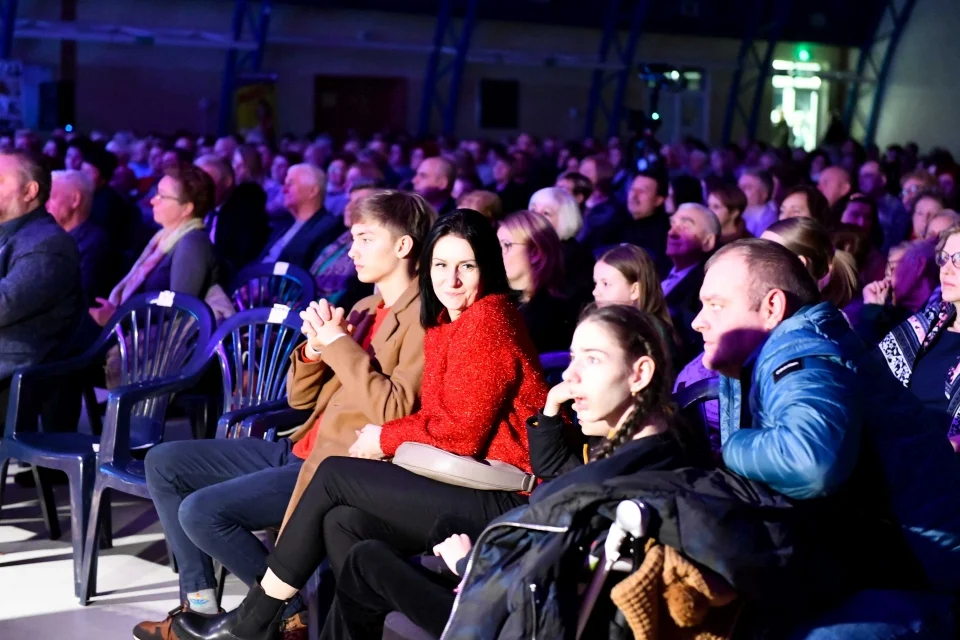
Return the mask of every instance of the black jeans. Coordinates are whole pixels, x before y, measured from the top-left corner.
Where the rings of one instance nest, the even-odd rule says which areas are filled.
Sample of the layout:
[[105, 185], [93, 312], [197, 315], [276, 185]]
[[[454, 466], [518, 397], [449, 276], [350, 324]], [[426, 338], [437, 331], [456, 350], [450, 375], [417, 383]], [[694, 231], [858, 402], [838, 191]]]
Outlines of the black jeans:
[[347, 556], [337, 581], [336, 596], [329, 611], [320, 637], [324, 640], [381, 640], [385, 617], [392, 611], [400, 611], [417, 625], [437, 637], [441, 636], [455, 600], [456, 577], [451, 574], [452, 579], [428, 571], [417, 565], [387, 544], [379, 541], [366, 541], [355, 544]]
[[435, 524], [441, 516], [453, 513], [482, 526], [506, 512], [528, 502], [526, 496], [511, 492], [477, 490], [447, 484], [414, 474], [398, 466], [385, 462], [332, 456], [321, 463], [293, 513], [267, 562], [277, 576], [291, 587], [301, 588], [324, 559], [329, 559], [335, 576], [339, 576], [348, 553], [356, 543], [366, 540], [379, 540], [390, 543], [400, 554], [415, 555], [423, 552]]

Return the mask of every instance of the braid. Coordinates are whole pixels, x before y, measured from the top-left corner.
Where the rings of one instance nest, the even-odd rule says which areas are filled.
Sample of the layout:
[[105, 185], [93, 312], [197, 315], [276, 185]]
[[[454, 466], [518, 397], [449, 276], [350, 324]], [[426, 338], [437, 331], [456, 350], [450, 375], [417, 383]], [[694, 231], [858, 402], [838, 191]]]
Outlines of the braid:
[[665, 337], [659, 321], [655, 317], [632, 306], [622, 305], [609, 305], [601, 307], [590, 305], [584, 311], [579, 322], [594, 321], [603, 323], [610, 329], [631, 359], [646, 356], [652, 358], [655, 364], [653, 376], [645, 387], [633, 396], [633, 401], [622, 424], [612, 432], [590, 455], [591, 460], [600, 460], [612, 456], [618, 448], [634, 439], [649, 423], [652, 416], [657, 416], [666, 423], [667, 431], [685, 448], [690, 439], [684, 431], [684, 425], [671, 394], [673, 378], [668, 356]]

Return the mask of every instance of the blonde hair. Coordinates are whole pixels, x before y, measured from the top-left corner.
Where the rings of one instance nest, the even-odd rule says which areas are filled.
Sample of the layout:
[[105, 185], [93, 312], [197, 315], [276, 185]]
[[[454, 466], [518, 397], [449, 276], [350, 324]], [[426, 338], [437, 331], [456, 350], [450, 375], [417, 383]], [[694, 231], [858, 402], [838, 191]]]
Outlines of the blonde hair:
[[791, 218], [777, 221], [767, 229], [781, 238], [783, 246], [798, 256], [804, 258], [807, 270], [818, 284], [822, 300], [833, 303], [838, 309], [846, 306], [857, 292], [859, 287], [856, 260], [852, 254], [846, 251], [835, 249], [829, 233], [823, 225], [813, 218]]
[[664, 296], [655, 264], [649, 254], [643, 249], [631, 244], [622, 244], [607, 251], [598, 260], [614, 268], [622, 274], [629, 284], [638, 284], [640, 292], [636, 305], [639, 309], [657, 318], [666, 325], [670, 332], [674, 331], [673, 323]]
[[567, 190], [554, 187], [548, 187], [539, 190], [533, 194], [527, 207], [532, 210], [536, 202], [545, 202], [557, 210], [557, 225], [556, 230], [562, 242], [575, 237], [583, 225], [583, 219], [578, 204], [572, 195]]
[[499, 196], [493, 192], [482, 190], [477, 190], [464, 195], [460, 199], [458, 203], [458, 208], [469, 209], [475, 210], [483, 215], [492, 222], [498, 222], [503, 216], [503, 207], [502, 202]]
[[510, 214], [500, 223], [500, 227], [521, 241], [529, 255], [533, 282], [535, 292], [545, 289], [554, 297], [564, 297], [564, 274], [563, 255], [559, 237], [550, 222], [542, 215], [524, 210]]

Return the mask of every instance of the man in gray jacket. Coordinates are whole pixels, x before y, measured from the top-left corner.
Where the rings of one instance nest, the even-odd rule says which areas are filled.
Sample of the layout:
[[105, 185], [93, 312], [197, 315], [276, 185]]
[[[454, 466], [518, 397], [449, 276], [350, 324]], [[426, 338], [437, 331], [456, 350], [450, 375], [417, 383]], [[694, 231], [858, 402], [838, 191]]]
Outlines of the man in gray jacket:
[[10, 380], [16, 370], [41, 363], [58, 349], [65, 349], [79, 326], [84, 313], [81, 290], [79, 253], [75, 242], [44, 208], [51, 190], [51, 173], [36, 159], [22, 151], [0, 153], [0, 416], [5, 416]]

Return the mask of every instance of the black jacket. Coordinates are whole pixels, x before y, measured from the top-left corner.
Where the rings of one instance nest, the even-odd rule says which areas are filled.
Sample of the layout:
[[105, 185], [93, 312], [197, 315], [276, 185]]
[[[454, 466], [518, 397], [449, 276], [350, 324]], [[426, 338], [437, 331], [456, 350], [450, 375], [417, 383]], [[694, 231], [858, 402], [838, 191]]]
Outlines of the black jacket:
[[16, 369], [39, 364], [68, 340], [84, 314], [83, 297], [80, 281], [80, 256], [75, 242], [71, 236], [60, 228], [51, 215], [41, 208], [18, 218], [0, 225], [0, 380], [10, 377]]
[[475, 637], [508, 639], [533, 637], [554, 638], [572, 637], [582, 596], [576, 591], [585, 558], [584, 548], [610, 526], [620, 501], [639, 498], [650, 510], [649, 536], [724, 577], [741, 595], [768, 611], [784, 611], [793, 617], [838, 596], [845, 585], [836, 572], [837, 560], [823, 541], [831, 523], [818, 515], [817, 501], [795, 504], [763, 486], [725, 471], [681, 470], [675, 471], [646, 471], [596, 484], [576, 484], [537, 503], [518, 508], [493, 521], [475, 543], [444, 639]]
[[649, 217], [637, 220], [628, 215], [622, 225], [617, 231], [615, 242], [631, 244], [645, 249], [653, 260], [661, 277], [665, 277], [672, 267], [666, 256], [666, 245], [667, 237], [670, 227], [670, 218], [662, 208]]
[[566, 290], [567, 295], [577, 312], [593, 300], [593, 269], [596, 261], [589, 248], [573, 238], [561, 242], [563, 255]]
[[[280, 253], [279, 261], [287, 262], [303, 268], [309, 270], [313, 262], [324, 248], [339, 237], [345, 230], [342, 216], [336, 216], [321, 208], [308, 220], [304, 224]], [[256, 261], [262, 262], [271, 251], [272, 247], [286, 234], [292, 224], [292, 219], [291, 224], [279, 228], [273, 233]]]
[[699, 313], [702, 307], [699, 297], [704, 278], [703, 262], [696, 266], [673, 287], [669, 293], [664, 296], [675, 329], [681, 341], [679, 357], [680, 365], [685, 365], [703, 351], [703, 339], [701, 334], [692, 328], [692, 322]]
[[252, 183], [244, 183], [237, 186], [222, 205], [206, 217], [206, 227], [213, 232], [213, 245], [220, 264], [220, 283], [226, 287], [232, 284], [233, 279], [241, 269], [256, 259], [263, 249], [265, 243], [270, 234], [265, 210], [266, 204], [266, 195], [262, 188]]
[[535, 347], [538, 353], [545, 353], [568, 350], [576, 324], [576, 310], [568, 299], [552, 296], [547, 290], [541, 290], [532, 297], [529, 302], [520, 304], [519, 309]]

